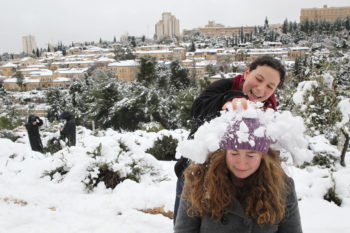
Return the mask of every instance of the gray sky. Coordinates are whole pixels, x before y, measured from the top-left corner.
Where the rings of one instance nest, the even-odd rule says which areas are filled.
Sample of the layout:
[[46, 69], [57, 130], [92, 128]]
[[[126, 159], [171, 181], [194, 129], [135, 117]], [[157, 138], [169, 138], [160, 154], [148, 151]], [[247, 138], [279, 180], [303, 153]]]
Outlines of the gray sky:
[[328, 7], [341, 6], [350, 6], [350, 0], [229, 0], [101, 0], [62, 0], [58, 1], [48, 0], [0, 0], [0, 52], [19, 52], [23, 49], [21, 39], [23, 35], [31, 34], [35, 36], [39, 47], [46, 48], [49, 42], [55, 44], [60, 41], [66, 44], [81, 41], [98, 41], [100, 37], [104, 40], [113, 40], [115, 35], [118, 41], [120, 36], [128, 31], [129, 35], [152, 37], [155, 31], [154, 26], [161, 18], [162, 12], [171, 12], [180, 21], [180, 33], [184, 29], [190, 29], [206, 25], [209, 19], [228, 26], [262, 25], [267, 15], [270, 24], [281, 23], [286, 19], [299, 22], [301, 8], [321, 7], [326, 3]]

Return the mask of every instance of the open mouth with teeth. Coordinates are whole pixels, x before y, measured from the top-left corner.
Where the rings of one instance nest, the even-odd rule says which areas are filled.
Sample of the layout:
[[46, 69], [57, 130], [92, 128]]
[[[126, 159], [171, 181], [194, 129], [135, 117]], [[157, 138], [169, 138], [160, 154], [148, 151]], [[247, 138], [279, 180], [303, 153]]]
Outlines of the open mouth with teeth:
[[253, 90], [250, 90], [250, 94], [254, 96], [254, 97], [258, 99], [262, 97], [263, 96], [258, 95], [253, 92]]

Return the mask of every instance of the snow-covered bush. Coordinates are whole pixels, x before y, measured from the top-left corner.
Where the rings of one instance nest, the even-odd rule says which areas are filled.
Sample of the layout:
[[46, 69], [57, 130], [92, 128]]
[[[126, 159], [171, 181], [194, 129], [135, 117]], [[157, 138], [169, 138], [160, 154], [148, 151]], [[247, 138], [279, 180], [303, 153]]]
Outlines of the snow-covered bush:
[[153, 155], [156, 159], [161, 160], [175, 160], [176, 149], [178, 142], [179, 141], [171, 136], [172, 135], [168, 136], [164, 135], [162, 138], [158, 138], [154, 143], [153, 147], [150, 148], [146, 150], [146, 153], [149, 153]]

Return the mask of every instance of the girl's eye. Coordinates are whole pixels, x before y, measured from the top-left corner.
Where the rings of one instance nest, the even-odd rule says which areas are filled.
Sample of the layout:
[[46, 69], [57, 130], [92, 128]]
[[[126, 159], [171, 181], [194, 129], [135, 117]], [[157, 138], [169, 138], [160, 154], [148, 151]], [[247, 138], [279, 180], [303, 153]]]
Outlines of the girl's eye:
[[258, 156], [258, 154], [256, 153], [250, 153], [246, 155], [250, 158], [254, 158]]
[[268, 88], [272, 90], [274, 88], [272, 86], [268, 86]]

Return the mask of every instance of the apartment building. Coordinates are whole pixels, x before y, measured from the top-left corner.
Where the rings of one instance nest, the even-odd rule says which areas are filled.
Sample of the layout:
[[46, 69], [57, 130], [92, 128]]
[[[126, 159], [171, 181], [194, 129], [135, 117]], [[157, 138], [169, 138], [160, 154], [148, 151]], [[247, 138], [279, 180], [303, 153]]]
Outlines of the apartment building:
[[174, 17], [170, 12], [164, 12], [162, 15], [162, 19], [158, 22], [156, 23], [155, 28], [155, 35], [158, 40], [161, 39], [171, 37], [169, 38], [179, 37], [180, 35], [179, 24], [179, 20]]
[[121, 81], [132, 81], [137, 79], [137, 75], [139, 71], [139, 63], [135, 60], [126, 60], [122, 61], [111, 63], [108, 66], [109, 68], [115, 72], [118, 80]]
[[4, 65], [0, 67], [1, 70], [0, 74], [3, 76], [11, 76], [16, 72], [16, 68], [19, 66], [10, 62], [9, 62]]
[[[255, 26], [250, 26], [230, 27], [225, 27], [225, 26], [221, 24], [215, 23], [215, 21], [209, 21], [207, 25], [205, 25], [205, 27], [193, 29], [191, 30], [184, 30], [183, 34], [185, 35], [189, 35], [195, 32], [200, 32], [202, 35], [213, 38], [221, 36], [231, 36], [235, 34], [237, 35], [241, 33], [242, 29], [244, 34], [248, 34], [254, 31], [255, 30]], [[270, 29], [275, 30], [280, 30], [281, 26], [280, 24], [272, 24], [271, 26], [270, 24]]]
[[167, 50], [161, 50], [143, 51], [136, 51], [135, 54], [136, 58], [140, 58], [140, 57], [148, 55], [154, 57], [158, 60], [172, 60], [174, 56], [174, 52], [166, 49]]
[[300, 22], [306, 20], [306, 19], [310, 20], [314, 20], [323, 21], [323, 20], [330, 21], [335, 21], [339, 18], [340, 19], [345, 19], [346, 17], [350, 17], [350, 6], [340, 7], [329, 7], [326, 5], [324, 5], [323, 8], [302, 8], [300, 12]]
[[33, 52], [34, 49], [34, 52], [37, 48], [37, 46], [36, 42], [35, 37], [31, 35], [26, 35], [28, 36], [23, 36], [22, 39], [22, 43], [23, 51], [28, 54], [32, 54]]

